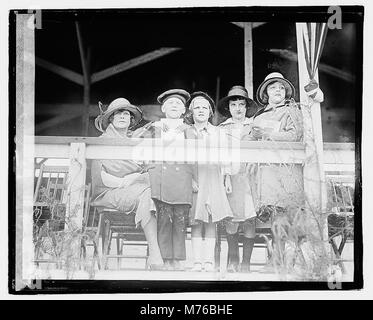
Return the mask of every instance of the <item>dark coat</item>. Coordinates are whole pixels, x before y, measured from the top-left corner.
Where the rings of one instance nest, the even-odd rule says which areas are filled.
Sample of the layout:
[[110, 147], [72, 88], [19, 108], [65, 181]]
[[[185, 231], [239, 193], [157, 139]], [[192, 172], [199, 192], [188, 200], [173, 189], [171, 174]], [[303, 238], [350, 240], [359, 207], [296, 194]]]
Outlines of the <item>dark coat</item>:
[[[151, 190], [151, 198], [170, 204], [186, 204], [192, 207], [192, 181], [194, 173], [193, 165], [180, 163], [181, 164], [176, 163], [158, 162], [149, 171]], [[143, 136], [149, 138], [161, 138], [161, 132], [158, 128], [150, 127]]]
[[149, 170], [151, 190], [151, 197], [153, 198], [169, 204], [183, 204], [192, 205], [192, 186], [193, 170], [191, 165], [185, 164], [171, 164], [165, 162], [156, 164], [154, 168]]

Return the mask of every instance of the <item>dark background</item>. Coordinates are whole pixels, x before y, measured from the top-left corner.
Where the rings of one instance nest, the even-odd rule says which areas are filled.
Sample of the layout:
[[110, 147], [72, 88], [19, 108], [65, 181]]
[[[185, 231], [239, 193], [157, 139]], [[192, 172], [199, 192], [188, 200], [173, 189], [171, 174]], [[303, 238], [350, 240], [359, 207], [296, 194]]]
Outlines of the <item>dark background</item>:
[[[92, 85], [90, 96], [91, 109], [98, 112], [97, 101], [108, 104], [117, 97], [125, 97], [137, 106], [155, 105], [157, 95], [170, 88], [182, 88], [191, 92], [195, 90], [206, 91], [215, 99], [224, 97], [231, 86], [244, 83], [244, 30], [229, 21], [264, 21], [265, 17], [270, 21], [253, 29], [253, 65], [254, 93], [265, 76], [272, 71], [280, 71], [298, 88], [298, 63], [271, 53], [270, 49], [285, 49], [296, 53], [297, 49], [295, 29], [295, 22], [279, 15], [272, 18], [268, 9], [264, 16], [256, 15], [248, 8], [235, 15], [230, 15], [229, 10], [216, 12], [212, 14], [199, 9], [198, 13], [151, 11], [140, 12], [122, 11], [68, 12], [42, 11], [42, 29], [36, 29], [35, 48], [36, 56], [82, 74], [82, 70], [75, 21], [79, 21], [85, 47], [91, 47], [91, 73], [95, 72], [163, 47], [177, 47], [181, 50], [115, 75]], [[61, 77], [38, 66], [36, 66], [35, 100], [36, 135], [55, 135], [82, 136], [82, 121], [80, 117], [67, 121], [62, 121], [51, 127], [39, 131], [37, 126], [57, 115], [60, 104], [77, 104], [77, 108], [83, 108], [83, 87]], [[354, 80], [347, 81], [335, 74], [319, 71], [320, 84], [326, 99], [321, 105], [322, 110], [323, 134], [325, 142], [355, 142], [356, 108], [362, 107], [356, 104], [356, 95], [361, 95], [357, 90]], [[358, 55], [360, 49], [356, 42], [358, 30], [356, 24], [345, 19], [341, 29], [329, 30], [320, 63], [345, 72], [355, 79], [359, 60]], [[147, 109], [145, 118], [159, 118], [159, 106], [154, 106]], [[94, 136], [100, 135], [93, 125], [94, 116], [91, 116], [88, 135]], [[217, 76], [220, 80], [220, 89], [217, 93]], [[315, 20], [319, 17], [314, 13]]]

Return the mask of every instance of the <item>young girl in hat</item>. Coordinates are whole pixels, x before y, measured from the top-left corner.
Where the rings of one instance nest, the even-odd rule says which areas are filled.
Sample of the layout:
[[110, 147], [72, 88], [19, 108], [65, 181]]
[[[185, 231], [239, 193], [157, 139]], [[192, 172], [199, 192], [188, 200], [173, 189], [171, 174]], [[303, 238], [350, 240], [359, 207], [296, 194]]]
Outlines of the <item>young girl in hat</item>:
[[[210, 163], [196, 165], [196, 172], [197, 186], [193, 206], [190, 212], [190, 219], [192, 227], [192, 245], [194, 265], [192, 271], [214, 271], [214, 259], [216, 236], [216, 223], [224, 219], [231, 218], [233, 215], [226, 196], [220, 165]], [[207, 143], [214, 141], [218, 142], [219, 136], [219, 130], [208, 121], [213, 115], [214, 104], [213, 100], [204, 92], [196, 92], [191, 95], [189, 103], [189, 110], [192, 116], [193, 125], [186, 130], [187, 138], [194, 139], [200, 139]], [[203, 237], [203, 228], [204, 230], [204, 240]]]
[[[294, 100], [295, 91], [294, 87], [290, 81], [283, 77], [282, 73], [274, 72], [267, 76], [258, 88], [257, 93], [257, 100], [263, 107], [254, 116], [251, 131], [248, 138], [256, 140], [281, 141], [301, 141], [303, 130], [301, 112]], [[282, 208], [287, 208], [291, 207], [296, 208], [302, 205], [303, 198], [302, 194], [303, 186], [303, 178], [301, 166], [288, 164], [281, 166], [273, 164], [269, 165], [260, 164], [257, 176], [257, 182], [259, 186], [257, 204], [258, 208], [265, 206], [270, 206]]]
[[[302, 115], [297, 103], [294, 102], [295, 89], [291, 82], [278, 72], [273, 72], [268, 75], [258, 88], [256, 96], [258, 101], [263, 107], [254, 116], [251, 131], [248, 138], [252, 140], [271, 141], [301, 141], [303, 133]], [[283, 213], [291, 214], [304, 207], [303, 174], [301, 165], [295, 164], [259, 164], [257, 167], [255, 183], [256, 181], [257, 191], [256, 207], [258, 208], [258, 219], [262, 216], [267, 219]], [[323, 93], [319, 90], [316, 92], [309, 92], [310, 99], [320, 99]], [[283, 246], [284, 242], [275, 236], [273, 241], [278, 241]]]
[[[227, 233], [228, 251], [228, 272], [235, 272], [240, 271], [245, 272], [249, 271], [251, 257], [254, 245], [255, 232], [256, 226], [255, 222], [256, 214], [253, 193], [256, 191], [252, 187], [249, 169], [251, 164], [245, 163], [234, 163], [224, 167], [224, 182], [230, 206], [233, 213], [233, 219], [229, 221], [225, 221], [225, 228]], [[234, 86], [229, 90], [228, 95], [219, 101], [218, 108], [221, 114], [230, 117], [219, 125], [220, 129], [233, 139], [240, 141], [251, 132], [252, 115], [259, 109], [254, 101], [249, 98], [247, 90], [241, 86]], [[239, 254], [239, 233], [240, 229], [243, 233], [243, 254], [241, 264]]]
[[[162, 267], [163, 263], [157, 240], [157, 223], [152, 206], [149, 177], [145, 165], [141, 162], [130, 160], [93, 160], [91, 169], [92, 181], [92, 185], [93, 205], [98, 207], [115, 209], [124, 214], [128, 214], [136, 211], [135, 220], [136, 224], [140, 224], [144, 231], [149, 247], [149, 255], [148, 264], [151, 269], [158, 269]], [[103, 111], [100, 106], [101, 114], [96, 118], [95, 123], [96, 128], [103, 133], [100, 137], [105, 138], [117, 138], [124, 139], [129, 138], [132, 134], [131, 128], [138, 124], [142, 118], [142, 113], [140, 109], [132, 104], [126, 99], [122, 98], [118, 98], [111, 102], [106, 111]]]

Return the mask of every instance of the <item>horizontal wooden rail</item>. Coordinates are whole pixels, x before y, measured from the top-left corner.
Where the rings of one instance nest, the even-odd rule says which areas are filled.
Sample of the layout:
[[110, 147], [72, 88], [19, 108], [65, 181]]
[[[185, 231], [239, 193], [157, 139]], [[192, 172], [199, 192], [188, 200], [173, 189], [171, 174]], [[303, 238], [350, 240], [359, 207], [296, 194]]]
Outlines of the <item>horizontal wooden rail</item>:
[[[68, 216], [76, 204], [83, 209], [84, 189], [86, 174], [87, 159], [125, 159], [157, 161], [172, 161], [192, 163], [216, 163], [237, 162], [260, 163], [291, 163], [302, 164], [306, 167], [312, 160], [306, 159], [305, 145], [300, 142], [241, 141], [237, 139], [225, 139], [223, 134], [222, 140], [207, 144], [203, 140], [189, 139], [175, 140], [171, 142], [159, 139], [141, 139], [137, 138], [125, 139], [115, 139], [91, 137], [68, 137], [40, 136], [32, 137], [35, 145], [34, 152], [34, 158], [70, 159], [69, 176], [74, 177], [69, 183], [69, 203], [75, 204], [67, 209]], [[324, 143], [324, 149], [325, 171], [335, 172], [342, 171], [354, 176], [355, 162], [355, 144], [337, 143], [330, 144]], [[77, 226], [82, 226], [83, 213], [80, 209], [74, 220]]]
[[[191, 139], [168, 142], [157, 139], [120, 139], [88, 137], [35, 136], [35, 158], [70, 158], [70, 143], [84, 143], [86, 147], [85, 159], [142, 159], [160, 161], [172, 161], [203, 162], [207, 159], [211, 162], [222, 162], [226, 161], [245, 162], [278, 163], [303, 163], [305, 159], [304, 143], [298, 142], [239, 141], [230, 144], [218, 143], [203, 144], [202, 140], [195, 140]], [[327, 164], [353, 167], [355, 161], [355, 147], [353, 143], [324, 143], [324, 161]]]

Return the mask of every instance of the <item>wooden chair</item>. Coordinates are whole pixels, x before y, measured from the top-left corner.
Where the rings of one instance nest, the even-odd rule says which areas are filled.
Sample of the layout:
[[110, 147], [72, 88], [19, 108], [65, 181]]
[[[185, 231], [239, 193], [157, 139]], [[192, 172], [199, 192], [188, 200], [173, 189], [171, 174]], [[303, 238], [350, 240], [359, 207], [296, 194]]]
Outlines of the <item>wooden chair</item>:
[[[94, 205], [93, 201], [90, 206], [94, 208], [93, 212], [99, 216], [99, 219], [96, 236], [96, 244], [99, 244], [99, 238], [101, 235], [102, 247], [102, 265], [104, 269], [108, 269], [108, 260], [116, 257], [118, 269], [120, 268], [121, 263], [121, 259], [146, 259], [145, 268], [147, 270], [147, 261], [149, 254], [149, 249], [142, 227], [136, 226], [135, 219], [135, 212], [126, 214], [119, 211]], [[146, 253], [141, 255], [130, 255], [124, 253], [124, 246], [146, 246]], [[116, 254], [110, 254], [111, 250], [111, 244], [114, 239], [116, 242]]]
[[[36, 215], [34, 218], [42, 223], [47, 219], [54, 218], [59, 208], [64, 208], [64, 204], [62, 202], [66, 188], [66, 183], [68, 172], [68, 166], [47, 166], [43, 163], [40, 167], [38, 176], [34, 192], [34, 211]], [[52, 212], [49, 211], [53, 208]]]
[[[267, 265], [269, 257], [269, 252], [267, 242], [265, 236], [268, 240], [272, 240], [272, 234], [271, 230], [272, 220], [271, 218], [268, 222], [263, 223], [258, 219], [256, 219], [256, 234], [254, 246], [254, 249], [265, 249], [265, 261], [262, 263], [258, 262], [252, 263], [251, 261], [250, 265], [256, 265], [263, 266]], [[217, 223], [217, 232], [215, 250], [215, 268], [218, 269], [220, 268], [221, 246], [221, 242], [226, 240], [226, 233], [225, 228], [223, 223]], [[239, 234], [239, 247], [243, 247], [243, 239], [244, 235], [241, 231]], [[227, 257], [227, 267], [229, 263], [229, 259]]]
[[[343, 259], [342, 256], [346, 243], [354, 241], [354, 210], [353, 201], [354, 201], [352, 184], [351, 177], [345, 177], [345, 179], [341, 178], [337, 179], [339, 181], [334, 181], [333, 179], [329, 179], [329, 185], [331, 188], [331, 194], [330, 196], [334, 205], [332, 209], [333, 212], [328, 215], [328, 228], [329, 242], [335, 255], [336, 261], [340, 266], [343, 273], [347, 272], [343, 262], [354, 262], [350, 259]], [[338, 246], [336, 241], [340, 236], [340, 242]]]
[[[66, 184], [68, 175], [69, 167], [65, 166], [46, 166], [44, 163], [40, 165], [38, 178], [35, 185], [34, 196], [34, 227], [40, 229], [37, 239], [43, 241], [43, 231], [42, 224], [47, 223], [52, 224], [51, 229], [56, 232], [63, 231], [65, 226], [65, 221], [66, 205], [63, 201], [67, 186]], [[83, 217], [83, 233], [89, 231], [85, 223], [88, 210], [89, 212], [90, 189], [91, 189], [90, 184], [85, 186], [85, 195]], [[41, 263], [58, 263], [49, 259], [40, 259], [40, 245], [36, 244], [35, 247], [35, 257], [34, 262], [38, 265]], [[86, 246], [84, 236], [82, 240], [80, 256], [86, 256]], [[98, 259], [97, 246], [93, 244], [95, 248], [94, 257]]]
[[[91, 210], [90, 202], [91, 194], [91, 182], [85, 186], [85, 198], [83, 220], [83, 235], [81, 245], [81, 255], [85, 260], [87, 257], [87, 247], [93, 246], [92, 268], [94, 269], [96, 261], [99, 269], [101, 269], [101, 265], [98, 250], [97, 233], [98, 227], [95, 222], [95, 210]], [[93, 211], [94, 214], [90, 222], [90, 212]]]
[[43, 241], [43, 227], [44, 223], [49, 223], [53, 225], [51, 227], [53, 231], [63, 230], [64, 226], [64, 216], [66, 211], [66, 207], [63, 201], [64, 194], [66, 190], [66, 184], [68, 173], [68, 166], [46, 166], [44, 163], [40, 165], [38, 177], [35, 185], [34, 196], [34, 202], [33, 206], [34, 210], [34, 226], [35, 230], [34, 237], [35, 244], [34, 261], [37, 266], [41, 263], [54, 263], [49, 259], [40, 259], [40, 246], [41, 244], [36, 241]]

